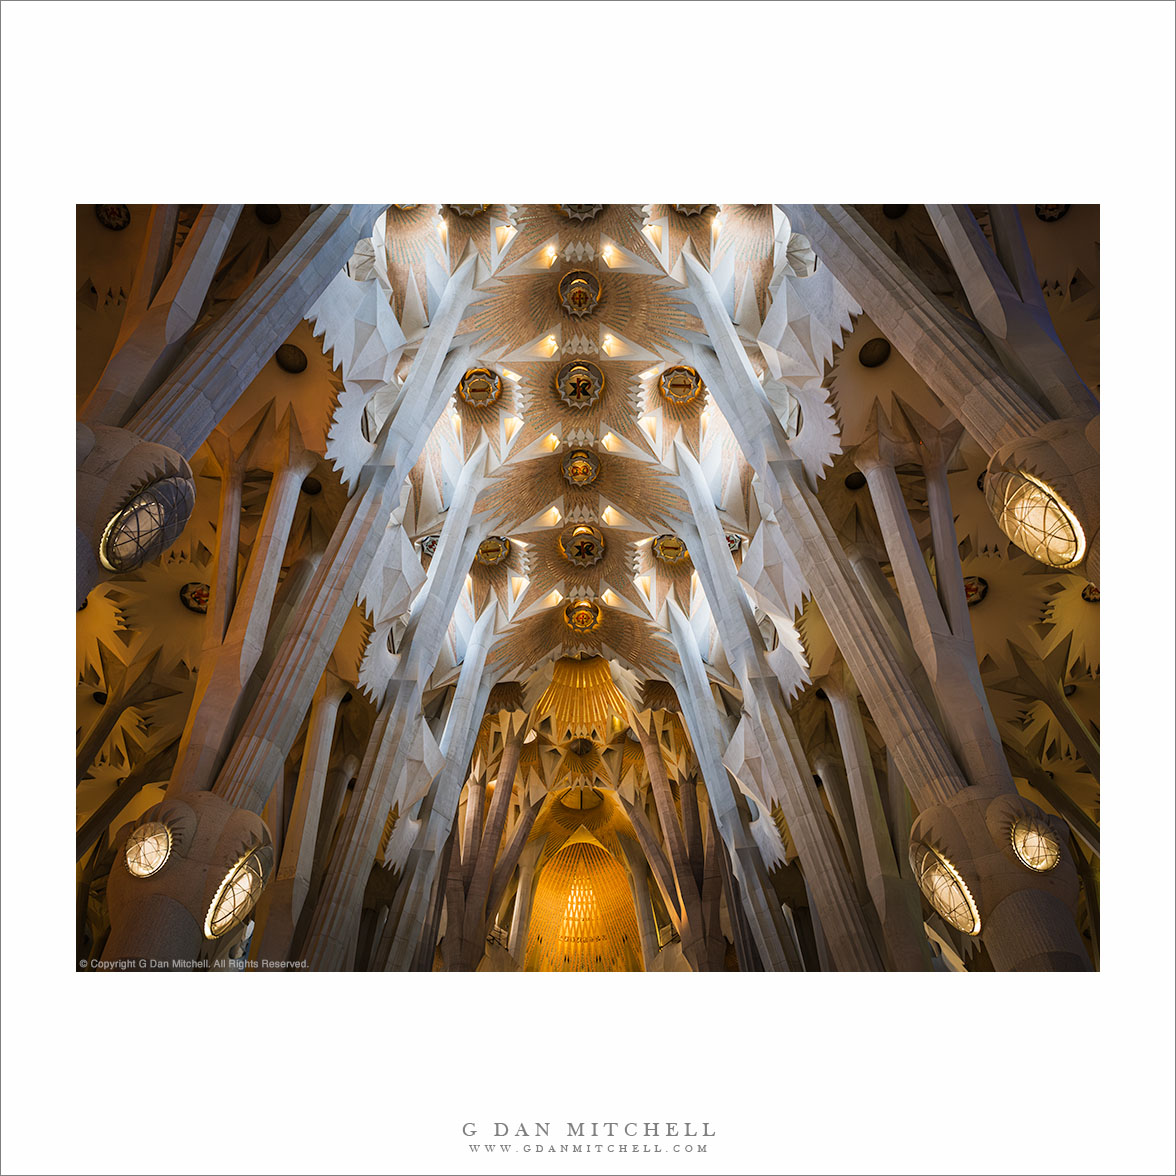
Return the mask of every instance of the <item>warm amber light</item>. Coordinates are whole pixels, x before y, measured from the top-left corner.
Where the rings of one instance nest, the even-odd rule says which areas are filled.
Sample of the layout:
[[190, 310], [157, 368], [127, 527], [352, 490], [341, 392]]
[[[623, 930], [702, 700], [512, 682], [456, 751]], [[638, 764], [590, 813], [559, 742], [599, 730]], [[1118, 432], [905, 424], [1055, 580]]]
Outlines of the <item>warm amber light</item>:
[[207, 938], [216, 939], [245, 922], [260, 897], [273, 863], [273, 848], [267, 845], [250, 850], [226, 874], [211, 902], [205, 918], [204, 933]]
[[172, 840], [169, 828], [161, 822], [147, 822], [133, 831], [127, 842], [125, 853], [127, 868], [132, 875], [142, 878], [148, 877], [159, 871], [167, 861], [170, 855]]
[[925, 843], [919, 842], [911, 845], [910, 860], [919, 886], [933, 908], [948, 924], [969, 935], [978, 935], [980, 930], [980, 916], [971, 892], [955, 867], [944, 855]]
[[1030, 817], [1020, 817], [1013, 825], [1011, 831], [1011, 839], [1014, 851], [1019, 860], [1028, 868], [1040, 872], [1046, 872], [1055, 868], [1060, 860], [1060, 845], [1053, 831], [1045, 823]]
[[1039, 562], [1058, 569], [1071, 568], [1080, 563], [1086, 554], [1086, 541], [1082, 527], [1074, 513], [1052, 488], [1028, 472], [1006, 470], [988, 474], [984, 484], [985, 498], [999, 526], [1011, 541]]

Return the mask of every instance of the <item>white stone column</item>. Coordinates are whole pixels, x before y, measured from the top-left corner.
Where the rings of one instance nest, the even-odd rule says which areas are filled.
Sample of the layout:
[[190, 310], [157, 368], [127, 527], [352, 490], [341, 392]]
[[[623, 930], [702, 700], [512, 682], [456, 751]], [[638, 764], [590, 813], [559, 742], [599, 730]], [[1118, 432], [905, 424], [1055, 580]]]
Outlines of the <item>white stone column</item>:
[[895, 971], [931, 970], [931, 959], [922, 925], [921, 900], [914, 884], [901, 878], [884, 812], [859, 706], [857, 692], [851, 676], [843, 669], [833, 672], [822, 681], [833, 710], [839, 740], [842, 747], [867, 885], [880, 923], [890, 964]]
[[1050, 419], [1026, 391], [1000, 369], [952, 315], [852, 208], [840, 205], [781, 205], [795, 229], [807, 236], [821, 260], [861, 306], [883, 334], [989, 455], [1013, 439], [1031, 436]]
[[518, 867], [519, 879], [509, 938], [509, 951], [521, 970], [524, 965], [534, 893], [537, 883], [536, 865], [542, 848], [541, 843], [537, 842], [524, 848]]
[[466, 361], [464, 350], [446, 361], [447, 348], [472, 295], [473, 264], [471, 260], [452, 277], [418, 353], [395, 413], [384, 423], [373, 462], [361, 472], [358, 488], [347, 505], [312, 580], [300, 602], [289, 632], [218, 776], [215, 790], [236, 806], [260, 810], [266, 794], [260, 782], [271, 776], [290, 750], [316, 684], [323, 673], [399, 499], [402, 481], [416, 460]]
[[680, 482], [689, 500], [691, 517], [682, 517], [678, 525], [699, 575], [729, 662], [738, 674], [744, 691], [744, 709], [757, 729], [761, 752], [770, 759], [770, 771], [779, 789], [778, 796], [833, 950], [840, 970], [873, 970], [882, 967], [831, 826], [816, 790], [810, 770], [775, 677], [767, 665], [762, 641], [724, 539], [721, 524], [699, 465], [679, 441], [677, 455]]
[[[1012, 781], [983, 687], [966, 612], [959, 622], [962, 632], [952, 632], [918, 542], [884, 438], [855, 452], [855, 461], [866, 477], [898, 588], [910, 636], [943, 713], [952, 717], [943, 732], [970, 784], [996, 784], [1011, 789]], [[940, 548], [947, 564], [939, 568], [942, 592], [955, 592], [952, 577], [959, 578], [958, 596], [962, 598], [963, 589], [957, 554], [952, 568], [950, 546], [941, 541]], [[875, 707], [870, 712], [879, 720]]]
[[203, 205], [179, 252], [172, 258], [178, 205], [153, 205], [145, 242], [115, 346], [100, 379], [82, 407], [80, 417], [85, 421], [121, 426], [156, 388], [172, 366], [201, 312], [211, 283], [238, 221], [243, 204]]
[[[1036, 399], [1059, 418], [1082, 417], [1089, 419], [1098, 414], [1099, 404], [1073, 366], [1054, 330], [1015, 205], [989, 205], [989, 216], [997, 250], [989, 242], [967, 205], [927, 204], [927, 211], [962, 286], [973, 315], [1003, 364]], [[998, 252], [1012, 269], [1008, 273]]]
[[[925, 804], [947, 800], [967, 784], [921, 698], [904, 670], [883, 623], [864, 592], [835, 533], [807, 482], [800, 462], [792, 457], [782, 430], [763, 393], [709, 273], [695, 259], [683, 253], [691, 294], [717, 352], [719, 374], [707, 377], [708, 387], [760, 480], [777, 525], [770, 527], [766, 538], [782, 545], [787, 558], [799, 567], [888, 744], [894, 750], [904, 774]], [[789, 611], [781, 599], [780, 612]]]
[[256, 959], [284, 960], [289, 958], [292, 941], [309, 887], [330, 757], [339, 706], [348, 684], [328, 672], [321, 681], [314, 698], [293, 807], [286, 831], [285, 844], [276, 874], [265, 891], [257, 913], [251, 956]]
[[[168, 790], [173, 793], [210, 789], [233, 733], [245, 687], [260, 656], [270, 618], [272, 604], [303, 480], [315, 464], [316, 456], [304, 448], [291, 414], [284, 419], [277, 442], [285, 451], [275, 472], [248, 565], [222, 641], [216, 649], [205, 646], [193, 700]], [[231, 531], [223, 537], [228, 545], [223, 563], [236, 565], [235, 534]], [[221, 575], [221, 562], [218, 558], [218, 592], [227, 592], [228, 571]], [[214, 623], [219, 622], [221, 610], [214, 605]]]
[[145, 405], [132, 417], [128, 427], [141, 438], [166, 444], [190, 459], [353, 254], [355, 243], [370, 234], [383, 205], [323, 205], [313, 211], [245, 292], [204, 335], [193, 352], [167, 377]]

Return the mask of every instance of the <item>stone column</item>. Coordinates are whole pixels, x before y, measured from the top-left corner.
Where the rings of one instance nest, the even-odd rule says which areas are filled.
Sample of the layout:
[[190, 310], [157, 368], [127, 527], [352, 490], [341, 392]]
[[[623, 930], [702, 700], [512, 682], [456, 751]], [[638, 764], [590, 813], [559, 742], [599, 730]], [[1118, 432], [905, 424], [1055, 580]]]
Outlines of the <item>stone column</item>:
[[358, 240], [369, 235], [382, 205], [323, 205], [314, 210], [239, 299], [209, 329], [192, 353], [167, 377], [143, 407], [131, 419], [129, 427], [142, 438], [168, 445], [190, 459], [349, 259]]
[[387, 961], [386, 970], [409, 971], [427, 921], [428, 902], [442, 851], [452, 829], [457, 800], [478, 733], [478, 717], [483, 713], [497, 675], [485, 673], [493, 626], [494, 607], [489, 605], [480, 618], [468, 645], [452, 707], [440, 748], [446, 764], [423, 800], [418, 818], [421, 827], [404, 871], [405, 883], [397, 894], [381, 950]]
[[685, 840], [673, 799], [659, 743], [656, 737], [652, 711], [629, 714], [630, 726], [638, 735], [649, 774], [650, 784], [667, 848], [677, 894], [680, 934], [684, 956], [694, 971], [707, 971], [707, 958], [700, 896], [688, 856]]
[[[696, 260], [683, 253], [692, 297], [717, 350], [704, 377], [749, 462], [759, 475], [769, 507], [778, 523], [766, 535], [799, 567], [886, 740], [893, 749], [908, 780], [927, 804], [948, 799], [967, 784], [921, 698], [905, 673], [884, 626], [849, 565], [849, 561], [812, 490], [807, 485], [801, 463], [791, 456], [786, 437], [760, 386], [709, 273]], [[781, 599], [780, 612], [789, 612]]]
[[650, 971], [660, 949], [653, 920], [647, 873], [642, 857], [638, 852], [631, 857], [626, 853], [627, 874], [636, 915], [643, 966], [646, 971]]
[[251, 952], [254, 959], [283, 960], [290, 958], [291, 945], [309, 887], [330, 756], [339, 705], [347, 689], [347, 684], [328, 671], [316, 691], [298, 778], [297, 789], [278, 869], [258, 908]]
[[1098, 403], [1072, 365], [1052, 324], [1015, 205], [991, 205], [989, 216], [996, 244], [995, 252], [967, 205], [927, 204], [927, 211], [965, 292], [971, 312], [1000, 359], [1021, 384], [1057, 417], [1094, 417], [1098, 412]]
[[943, 403], [949, 407], [974, 439], [990, 455], [1008, 441], [1032, 435], [1050, 419], [1025, 390], [1000, 369], [949, 311], [895, 255], [854, 210], [842, 205], [784, 205], [779, 206], [789, 217], [794, 228], [806, 235], [820, 258], [866, 312], [879, 329]]
[[812, 766], [820, 777], [844, 850], [850, 872], [860, 901], [869, 902], [870, 896], [862, 863], [859, 839], [852, 803], [843, 765], [827, 745], [820, 748], [811, 758]]
[[519, 880], [509, 938], [509, 951], [521, 970], [525, 966], [525, 957], [534, 892], [538, 880], [536, 866], [542, 847], [541, 843], [537, 842], [525, 848], [519, 863]]
[[944, 735], [970, 783], [1013, 786], [1000, 746], [1000, 740], [983, 688], [966, 610], [957, 552], [953, 568], [949, 543], [939, 542], [946, 565], [939, 568], [941, 589], [946, 595], [959, 594], [952, 611], [965, 613], [959, 618], [960, 632], [953, 633], [938, 596], [905, 505], [886, 438], [880, 437], [855, 452], [855, 462], [866, 476], [902, 602], [908, 631], [943, 714], [952, 716]]
[[784, 705], [777, 681], [767, 665], [760, 636], [723, 537], [722, 527], [699, 465], [679, 441], [677, 456], [680, 481], [689, 498], [691, 518], [682, 517], [679, 524], [699, 575], [728, 658], [743, 685], [745, 709], [760, 733], [760, 751], [771, 758], [770, 771], [779, 788], [779, 800], [817, 900], [830, 945], [842, 970], [873, 970], [881, 965], [830, 824], [816, 791], [800, 742]]
[[733, 871], [744, 898], [751, 930], [766, 970], [791, 971], [786, 945], [790, 937], [780, 904], [775, 897], [759, 850], [746, 828], [745, 813], [740, 810], [738, 795], [718, 752], [729, 741], [720, 724], [696, 639], [685, 614], [670, 600], [669, 609], [672, 636], [681, 662], [681, 671], [668, 671], [683, 708], [683, 713], [720, 835], [729, 850]]
[[842, 747], [867, 885], [880, 923], [891, 967], [898, 971], [931, 970], [931, 959], [924, 932], [920, 896], [913, 882], [902, 879], [893, 849], [870, 754], [855, 685], [848, 671], [835, 669], [822, 683], [833, 710], [839, 740]]
[[223, 253], [231, 238], [243, 205], [203, 205], [177, 256], [172, 257], [178, 205], [153, 205], [148, 231], [115, 346], [97, 385], [82, 406], [80, 419], [115, 426], [122, 425], [157, 387], [170, 369], [199, 316]]
[[316, 685], [339, 638], [390, 518], [399, 505], [401, 483], [416, 460], [467, 359], [464, 350], [443, 364], [449, 343], [472, 296], [472, 260], [453, 276], [421, 346], [395, 413], [384, 423], [373, 462], [366, 466], [309, 586], [301, 600], [291, 628], [217, 778], [216, 791], [237, 806], [259, 810], [267, 794], [261, 781], [271, 777], [288, 753]]
[[483, 834], [478, 844], [466, 894], [463, 939], [465, 950], [463, 964], [467, 970], [473, 970], [481, 958], [484, 948], [488, 923], [494, 912], [487, 909], [487, 901], [507, 815], [509, 811], [523, 741], [527, 728], [527, 717], [525, 711], [511, 712], [506, 719], [505, 743], [499, 764], [497, 778]]
[[[304, 448], [291, 412], [284, 419], [276, 441], [281, 451], [242, 585], [221, 644], [214, 650], [206, 646], [175, 769], [169, 784], [169, 793], [210, 790], [231, 738], [245, 687], [262, 651], [274, 596], [303, 480], [316, 463], [315, 455]], [[226, 548], [224, 563], [236, 563], [235, 543]], [[218, 558], [218, 590], [228, 590], [221, 573], [221, 562]], [[214, 609], [214, 625], [222, 615], [218, 605]]]

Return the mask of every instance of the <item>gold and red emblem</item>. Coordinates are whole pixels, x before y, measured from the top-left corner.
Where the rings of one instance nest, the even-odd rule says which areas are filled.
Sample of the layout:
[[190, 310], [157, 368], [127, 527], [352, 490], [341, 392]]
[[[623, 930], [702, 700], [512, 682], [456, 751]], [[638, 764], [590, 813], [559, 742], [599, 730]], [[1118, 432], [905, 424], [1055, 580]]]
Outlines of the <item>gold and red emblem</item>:
[[491, 536], [481, 542], [476, 553], [476, 561], [485, 566], [494, 566], [503, 562], [510, 556], [511, 544], [508, 538], [497, 536]]
[[576, 449], [567, 453], [562, 459], [561, 467], [564, 478], [571, 484], [577, 486], [586, 486], [592, 484], [599, 476], [600, 460], [595, 454], [583, 449]]
[[565, 622], [573, 630], [580, 633], [585, 633], [593, 631], [601, 625], [603, 618], [602, 609], [591, 600], [581, 598], [569, 601], [565, 606], [564, 611]]
[[666, 369], [659, 378], [658, 387], [661, 394], [667, 399], [677, 404], [684, 404], [692, 402], [704, 392], [704, 385], [696, 370], [691, 367], [683, 365]]
[[489, 369], [479, 367], [467, 371], [462, 377], [457, 387], [457, 394], [467, 403], [476, 407], [483, 407], [494, 403], [501, 397], [502, 383], [498, 374]]
[[582, 567], [590, 567], [600, 562], [605, 552], [605, 540], [601, 531], [596, 527], [585, 524], [577, 524], [567, 529], [558, 540], [559, 551], [570, 563]]
[[595, 274], [585, 270], [573, 270], [564, 275], [560, 280], [558, 290], [560, 304], [567, 313], [576, 317], [584, 317], [590, 314], [596, 309], [601, 297], [601, 284]]
[[561, 399], [570, 407], [578, 409], [589, 407], [598, 401], [603, 391], [605, 380], [603, 373], [596, 364], [585, 360], [576, 360], [561, 365], [556, 378], [556, 390]]
[[662, 562], [668, 565], [676, 565], [682, 563], [690, 556], [685, 542], [679, 537], [671, 534], [667, 534], [656, 537], [652, 545], [653, 554]]

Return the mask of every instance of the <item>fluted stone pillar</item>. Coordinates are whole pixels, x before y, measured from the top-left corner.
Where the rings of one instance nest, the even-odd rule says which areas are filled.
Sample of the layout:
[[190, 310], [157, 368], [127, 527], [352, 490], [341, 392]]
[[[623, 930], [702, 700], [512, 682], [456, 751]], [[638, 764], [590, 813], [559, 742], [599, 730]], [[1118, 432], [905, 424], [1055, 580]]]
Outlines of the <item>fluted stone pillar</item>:
[[215, 790], [235, 805], [259, 811], [266, 795], [261, 781], [271, 777], [290, 750], [310, 699], [344, 626], [390, 518], [399, 503], [402, 480], [416, 460], [466, 361], [464, 350], [446, 361], [448, 347], [472, 294], [473, 266], [472, 260], [453, 275], [419, 351], [396, 411], [387, 419], [377, 442], [375, 459], [360, 474], [359, 485], [347, 505], [312, 580], [299, 605], [292, 626], [218, 776]]
[[980, 345], [958, 323], [952, 315], [851, 207], [840, 205], [781, 205], [795, 229], [806, 234], [817, 254], [934, 394], [951, 409], [972, 436], [989, 455], [1008, 441], [1033, 434], [1050, 419], [1027, 392], [996, 365]]
[[294, 935], [309, 888], [338, 709], [348, 684], [328, 672], [321, 682], [314, 697], [293, 807], [286, 830], [285, 842], [276, 875], [269, 885], [258, 908], [251, 952], [253, 959], [288, 960]]
[[822, 682], [833, 710], [838, 738], [841, 743], [867, 884], [880, 924], [890, 964], [895, 971], [930, 970], [931, 960], [924, 931], [919, 893], [912, 881], [902, 879], [892, 844], [867, 741], [856, 689], [851, 676], [843, 669], [830, 674]]
[[771, 758], [772, 774], [779, 788], [779, 800], [819, 906], [830, 944], [842, 970], [873, 970], [882, 966], [862, 913], [847, 869], [826, 814], [815, 789], [811, 773], [776, 680], [767, 665], [762, 642], [724, 540], [721, 524], [699, 465], [679, 441], [677, 456], [680, 481], [689, 499], [692, 517], [679, 520], [679, 532], [687, 541], [728, 658], [743, 684], [745, 709], [760, 734], [761, 751]]
[[[884, 437], [855, 452], [855, 462], [867, 479], [904, 609], [907, 628], [943, 714], [952, 716], [943, 732], [969, 783], [1013, 785], [981, 679], [965, 605], [959, 633], [952, 632], [914, 531]], [[957, 554], [954, 568], [950, 561], [950, 551], [943, 550], [945, 565], [938, 568], [943, 591], [949, 595], [964, 592]], [[958, 612], [962, 601], [957, 601], [952, 611]]]
[[[469, 459], [455, 490], [439, 547], [430, 567], [428, 579], [406, 631], [396, 677], [375, 724], [361, 767], [353, 803], [346, 817], [337, 860], [333, 862], [313, 919], [303, 956], [312, 967], [329, 970], [342, 968], [353, 941], [352, 926], [387, 818], [394, 802], [408, 810], [428, 788], [427, 781], [404, 781], [419, 747], [423, 768], [431, 757], [432, 737], [422, 716], [421, 701], [465, 580], [460, 573], [471, 564], [482, 530], [468, 525], [481, 481], [485, 443]], [[493, 607], [481, 614], [469, 639], [459, 682], [460, 697], [467, 709], [481, 677], [493, 625]], [[455, 717], [451, 711], [440, 753], [445, 757]], [[460, 763], [459, 790], [469, 759], [468, 753]], [[448, 837], [448, 828], [436, 848], [439, 853]], [[416, 912], [424, 925], [424, 907]], [[397, 922], [395, 905], [389, 925]], [[476, 669], [476, 679], [467, 681]]]
[[369, 235], [383, 205], [323, 205], [313, 211], [251, 285], [209, 330], [189, 356], [181, 362], [131, 420], [129, 428], [143, 438], [168, 445], [190, 459], [348, 261], [358, 240]]
[[[278, 580], [303, 481], [315, 464], [317, 456], [303, 447], [292, 413], [285, 418], [276, 443], [282, 447], [279, 468], [275, 471], [248, 565], [222, 640], [215, 649], [206, 646], [175, 769], [169, 784], [169, 792], [203, 791], [211, 788], [232, 735], [245, 687], [262, 652]], [[235, 542], [225, 550], [225, 564], [236, 562]], [[217, 589], [227, 591], [227, 585], [221, 580], [219, 558]], [[221, 610], [214, 609], [214, 624], [219, 622]]]
[[178, 205], [153, 205], [143, 249], [113, 352], [98, 382], [83, 405], [80, 413], [82, 420], [121, 426], [156, 389], [176, 360], [183, 345], [199, 317], [220, 261], [236, 226], [243, 204], [203, 205], [178, 254], [172, 256]]
[[[698, 261], [683, 253], [691, 295], [716, 349], [711, 365], [714, 375], [702, 374], [749, 462], [758, 474], [775, 519], [765, 538], [779, 544], [801, 571], [886, 740], [894, 750], [907, 779], [928, 804], [949, 798], [967, 784], [927, 709], [904, 670], [883, 623], [864, 592], [835, 533], [807, 482], [800, 462], [791, 456], [786, 437], [759, 384], [711, 277]], [[788, 611], [781, 599], [780, 612]]]

